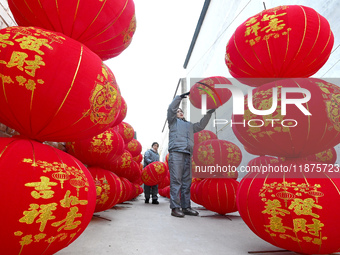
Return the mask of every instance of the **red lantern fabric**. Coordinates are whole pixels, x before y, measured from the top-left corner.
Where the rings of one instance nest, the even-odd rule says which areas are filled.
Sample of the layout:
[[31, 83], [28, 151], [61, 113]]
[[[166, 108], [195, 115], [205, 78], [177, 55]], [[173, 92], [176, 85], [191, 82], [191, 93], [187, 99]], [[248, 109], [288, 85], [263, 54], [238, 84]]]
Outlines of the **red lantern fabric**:
[[[201, 177], [210, 178], [214, 176], [221, 178], [225, 177], [237, 179], [238, 173], [236, 169], [242, 161], [242, 153], [238, 146], [228, 141], [217, 139], [213, 139], [202, 142], [194, 147], [193, 155], [193, 159], [196, 165], [192, 172], [202, 172], [206, 174], [203, 176], [194, 176], [197, 177]], [[214, 169], [214, 171], [211, 170]]]
[[118, 176], [111, 172], [107, 170], [97, 167], [89, 167], [88, 169], [92, 175], [96, 188], [96, 203], [95, 212], [100, 212], [111, 208], [117, 204], [122, 194], [122, 184], [121, 180]]
[[128, 171], [131, 166], [133, 159], [132, 161], [132, 156], [130, 152], [126, 150], [124, 150], [124, 153], [115, 160], [106, 166], [106, 170], [107, 169], [113, 172], [119, 176], [121, 177], [125, 174], [124, 173]]
[[140, 154], [134, 157], [133, 158], [134, 161], [139, 164], [140, 163], [141, 163], [143, 159], [143, 156], [144, 155]]
[[122, 137], [115, 131], [111, 127], [104, 132], [89, 139], [87, 139], [71, 142], [66, 143], [66, 148], [67, 152], [74, 156], [85, 164], [89, 166], [96, 166], [104, 168], [113, 161], [123, 154], [124, 150], [125, 144]]
[[[338, 110], [340, 106], [338, 98], [340, 94], [340, 88], [335, 85], [319, 79], [305, 78], [282, 80], [266, 84], [253, 90], [253, 100], [254, 108], [258, 110], [268, 110], [272, 105], [272, 88], [278, 88], [278, 105], [272, 114], [264, 115], [256, 115], [251, 112], [247, 104], [245, 106], [245, 115], [233, 115], [232, 119], [233, 123], [239, 123], [232, 126], [234, 132], [239, 141], [246, 147], [252, 150], [257, 151], [262, 155], [269, 155], [281, 157], [302, 157], [317, 153], [335, 146], [340, 142], [340, 114]], [[281, 114], [282, 95], [281, 88], [305, 88], [311, 93], [311, 98], [307, 103], [301, 104], [313, 115], [306, 115], [299, 110], [294, 104], [287, 105], [286, 115]], [[292, 99], [296, 99], [305, 97], [302, 93], [287, 93], [287, 98]]]
[[209, 130], [204, 130], [194, 133], [194, 143], [196, 147], [198, 144], [207, 140], [216, 139], [218, 139], [217, 135], [213, 132]]
[[239, 26], [231, 37], [226, 47], [225, 61], [231, 75], [242, 82], [252, 86], [258, 86], [263, 84], [262, 80], [253, 78], [283, 78], [308, 77], [314, 74], [322, 67], [329, 57], [334, 43], [334, 37], [329, 24], [327, 20], [313, 9], [305, 6], [293, 5], [285, 5], [263, 11], [249, 18]]
[[170, 186], [167, 186], [161, 189], [159, 189], [159, 194], [162, 196], [170, 199]]
[[207, 109], [215, 109], [219, 107], [225, 103], [230, 99], [232, 94], [229, 89], [225, 88], [216, 88], [216, 84], [232, 84], [227, 78], [219, 76], [212, 76], [214, 77], [209, 77], [201, 80], [193, 85], [190, 89], [190, 94], [189, 99], [192, 105], [200, 110], [202, 107], [202, 95], [205, 94], [206, 96], [206, 105]]
[[140, 143], [137, 139], [133, 139], [125, 145], [125, 149], [129, 151], [131, 153], [132, 157], [136, 157], [137, 156], [141, 153], [142, 149], [142, 145]]
[[209, 178], [203, 180], [201, 185], [203, 206], [207, 209], [218, 213], [222, 215], [233, 212], [237, 212], [236, 197], [236, 193], [239, 183], [233, 179], [225, 178]]
[[141, 185], [134, 183], [132, 183], [132, 187], [131, 198], [129, 200], [133, 199], [137, 197], [141, 194], [142, 194], [144, 190], [143, 189], [143, 188], [139, 186]]
[[38, 28], [29, 27], [11, 27], [0, 30], [0, 36], [5, 39], [2, 43], [0, 71], [3, 79], [3, 85], [0, 89], [0, 122], [14, 129], [23, 135], [39, 141], [52, 141], [61, 142], [72, 141], [89, 138], [104, 131], [112, 124], [119, 112], [121, 103], [120, 94], [113, 84], [109, 83], [105, 76], [107, 72], [100, 58], [86, 47], [80, 43], [62, 34], [52, 32]]
[[56, 2], [36, 0], [30, 0], [29, 4], [24, 0], [9, 0], [8, 4], [18, 25], [23, 26], [35, 26], [62, 33], [74, 39], [83, 43], [104, 60], [112, 58], [118, 55], [128, 47], [131, 41], [136, 28], [135, 8], [133, 0], [118, 0], [96, 1], [89, 2], [87, 1], [74, 1], [60, 0]]
[[337, 156], [336, 150], [334, 148], [330, 148], [330, 149], [317, 153], [313, 155], [310, 155], [305, 158], [308, 161], [314, 161], [329, 164], [333, 164], [336, 162]]
[[170, 173], [168, 168], [166, 164], [167, 171], [166, 169], [166, 175], [162, 181], [160, 181], [160, 183], [158, 185], [158, 189], [160, 189], [165, 188], [165, 187], [170, 185]]
[[121, 97], [121, 107], [119, 113], [117, 117], [113, 123], [112, 127], [114, 127], [120, 124], [125, 118], [127, 114], [127, 105], [123, 97]]
[[122, 184], [123, 189], [122, 191], [122, 195], [118, 202], [118, 204], [122, 203], [126, 201], [128, 201], [132, 199], [134, 193], [133, 188], [133, 184], [127, 179], [123, 177], [120, 177]]
[[152, 186], [159, 184], [165, 177], [167, 173], [167, 168], [164, 162], [156, 161], [151, 163], [144, 168], [142, 172], [142, 179], [143, 183], [147, 185]]
[[317, 162], [311, 162], [298, 159], [283, 162], [273, 165], [272, 171], [263, 173], [259, 172], [249, 173], [241, 180], [237, 194], [237, 204], [240, 215], [249, 228], [257, 235], [266, 241], [278, 247], [302, 254], [330, 254], [339, 250], [340, 246], [340, 237], [337, 232], [340, 224], [338, 220], [338, 212], [340, 208], [339, 180], [339, 168], [328, 164], [321, 168], [317, 168]]
[[199, 186], [204, 179], [196, 178], [192, 178], [192, 183], [190, 189], [191, 200], [195, 203], [202, 205], [203, 203], [201, 196], [200, 188]]
[[282, 160], [275, 157], [265, 156], [259, 156], [261, 157], [257, 157], [249, 161], [247, 165], [251, 170], [252, 166], [253, 168], [257, 168], [258, 166], [263, 167], [261, 166], [266, 166], [271, 165], [275, 163], [278, 163]]
[[129, 124], [125, 122], [122, 122], [116, 126], [112, 127], [123, 137], [125, 144], [128, 144], [134, 137], [135, 132], [132, 126]]
[[139, 164], [132, 160], [129, 168], [128, 168], [124, 171], [121, 172], [121, 176], [127, 178], [130, 182], [134, 183], [138, 183], [141, 178], [141, 172], [139, 166]]
[[0, 138], [1, 159], [0, 163], [1, 175], [0, 182], [2, 209], [0, 213], [1, 223], [0, 243], [1, 247], [1, 253], [10, 255], [19, 254], [23, 255], [32, 254], [53, 254], [62, 249], [78, 238], [90, 222], [95, 208], [96, 192], [93, 180], [90, 173], [80, 161], [65, 152], [32, 140], [16, 138]]

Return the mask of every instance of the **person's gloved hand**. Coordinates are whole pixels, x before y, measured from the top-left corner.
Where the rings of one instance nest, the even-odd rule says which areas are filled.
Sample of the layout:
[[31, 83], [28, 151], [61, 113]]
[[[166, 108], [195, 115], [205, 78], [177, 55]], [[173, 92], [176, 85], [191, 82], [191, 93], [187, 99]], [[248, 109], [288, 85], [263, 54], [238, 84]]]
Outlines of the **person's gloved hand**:
[[188, 94], [189, 96], [190, 92], [186, 92], [186, 93], [180, 95], [181, 98], [186, 98]]
[[210, 114], [211, 114], [215, 112], [216, 109], [211, 109], [206, 112]]

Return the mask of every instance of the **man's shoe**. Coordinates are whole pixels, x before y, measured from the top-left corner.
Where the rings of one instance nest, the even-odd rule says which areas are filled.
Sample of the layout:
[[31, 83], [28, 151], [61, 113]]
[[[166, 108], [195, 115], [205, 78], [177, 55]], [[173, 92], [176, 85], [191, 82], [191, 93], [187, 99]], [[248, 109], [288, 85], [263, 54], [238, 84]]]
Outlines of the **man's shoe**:
[[195, 210], [194, 210], [190, 207], [188, 208], [186, 208], [182, 209], [183, 214], [186, 215], [197, 216], [200, 214]]
[[159, 204], [158, 200], [152, 200], [152, 204]]
[[172, 216], [179, 217], [184, 217], [185, 216], [184, 213], [179, 209], [181, 208], [174, 208], [173, 210], [172, 208], [171, 214]]
[[149, 199], [145, 199], [145, 203], [149, 203]]

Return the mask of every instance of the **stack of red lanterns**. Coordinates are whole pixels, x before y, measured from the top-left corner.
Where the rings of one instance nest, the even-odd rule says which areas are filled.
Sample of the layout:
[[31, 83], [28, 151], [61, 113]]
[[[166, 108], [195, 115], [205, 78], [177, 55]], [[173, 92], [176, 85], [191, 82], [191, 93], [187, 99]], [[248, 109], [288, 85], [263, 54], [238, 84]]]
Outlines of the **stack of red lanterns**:
[[202, 205], [209, 210], [216, 212], [223, 215], [229, 213], [237, 211], [236, 202], [236, 191], [239, 183], [236, 180], [238, 176], [237, 168], [240, 164], [242, 159], [242, 154], [240, 149], [234, 144], [228, 141], [218, 139], [215, 133], [207, 130], [203, 130], [194, 134], [194, 142], [195, 142], [193, 154], [192, 169], [193, 179], [191, 189], [191, 199], [196, 203]]
[[[89, 223], [96, 206], [96, 186], [88, 169], [77, 159], [71, 155], [40, 143], [47, 141], [70, 142], [90, 139], [104, 132], [106, 149], [110, 148], [109, 137], [117, 137], [115, 133], [106, 130], [114, 125], [118, 125], [126, 116], [126, 107], [113, 74], [103, 61], [119, 54], [130, 44], [136, 25], [133, 1], [98, 1], [90, 3], [84, 1], [72, 2], [64, 0], [56, 2], [33, 0], [28, 5], [25, 1], [13, 0], [8, 3], [19, 26], [1, 29], [1, 76], [3, 85], [0, 90], [0, 122], [19, 132], [21, 137], [0, 138], [2, 165], [1, 176], [2, 183], [0, 190], [6, 205], [0, 214], [2, 222], [1, 254], [53, 254], [73, 242], [85, 229]], [[102, 174], [96, 168], [95, 173], [97, 184], [102, 181], [104, 193], [100, 196], [101, 201], [106, 200], [108, 180], [115, 176]], [[121, 145], [105, 156], [106, 161], [122, 151]], [[82, 154], [103, 155], [100, 151], [91, 150]], [[16, 203], [9, 201], [15, 195]], [[116, 187], [121, 186], [116, 178]], [[101, 194], [97, 185], [97, 195]], [[97, 142], [101, 143], [102, 139], [98, 138]]]
[[[250, 229], [260, 237], [274, 245], [292, 251], [305, 254], [328, 254], [340, 250], [339, 238], [335, 231], [339, 227], [337, 216], [340, 184], [336, 176], [340, 170], [337, 165], [315, 161], [318, 153], [329, 150], [340, 142], [339, 109], [340, 103], [338, 99], [340, 95], [339, 87], [323, 80], [308, 78], [319, 70], [327, 60], [331, 52], [334, 40], [328, 21], [314, 10], [305, 6], [289, 5], [266, 10], [249, 18], [236, 29], [227, 46], [226, 53], [226, 63], [231, 74], [245, 84], [258, 87], [252, 92], [252, 111], [245, 103], [245, 115], [233, 115], [233, 122], [245, 121], [246, 125], [233, 125], [233, 131], [248, 152], [262, 156], [249, 164], [253, 167], [263, 167], [261, 171], [247, 173], [240, 183], [237, 195], [237, 203], [240, 214]], [[286, 98], [301, 103], [297, 106], [290, 104], [285, 107]], [[279, 162], [268, 161], [265, 155], [280, 157]], [[264, 115], [255, 114], [253, 109], [271, 112]], [[304, 89], [312, 95], [308, 99], [308, 93], [297, 93], [297, 89]], [[285, 94], [289, 89], [293, 89], [291, 93]], [[305, 108], [311, 115], [302, 109]]]

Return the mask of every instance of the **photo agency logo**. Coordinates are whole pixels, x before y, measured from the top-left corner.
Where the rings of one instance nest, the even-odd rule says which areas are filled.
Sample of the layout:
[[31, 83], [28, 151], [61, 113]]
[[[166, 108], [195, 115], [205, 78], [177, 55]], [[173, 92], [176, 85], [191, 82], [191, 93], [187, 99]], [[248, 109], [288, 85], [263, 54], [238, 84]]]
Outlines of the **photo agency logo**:
[[[299, 86], [292, 80], [287, 83], [280, 82], [278, 87], [276, 82], [271, 81], [263, 86], [255, 87], [251, 87], [241, 84], [237, 79], [220, 79], [220, 81], [207, 78], [193, 78], [189, 81], [191, 86], [189, 99], [191, 103], [190, 114], [190, 120], [195, 123], [199, 121], [211, 108], [218, 108], [211, 118], [212, 126], [207, 126], [221, 137], [224, 137], [223, 132], [229, 132], [231, 128], [238, 130], [242, 130], [248, 134], [255, 135], [261, 131], [269, 133], [274, 130], [284, 130], [284, 133], [291, 128], [294, 129], [306, 117], [311, 116], [312, 112], [307, 104], [311, 99], [311, 92], [308, 88]], [[217, 154], [221, 158], [235, 157], [235, 150], [230, 150], [224, 149], [220, 146], [214, 147], [206, 142], [204, 145], [198, 146], [194, 153], [199, 154], [192, 170], [192, 175], [197, 178], [231, 178], [238, 173], [248, 173], [249, 171], [266, 172], [266, 166], [260, 166], [256, 169], [249, 169], [244, 166], [234, 165], [215, 158]], [[268, 169], [268, 171], [286, 171], [287, 169], [279, 168]]]
[[[247, 110], [247, 114], [249, 117], [249, 112], [254, 116], [262, 117], [247, 119], [245, 118], [241, 121], [233, 121], [233, 119], [221, 118], [213, 118], [213, 126], [224, 125], [230, 124], [231, 128], [234, 125], [241, 125], [251, 127], [260, 127], [270, 125], [273, 127], [278, 124], [284, 127], [294, 127], [298, 125], [298, 121], [295, 119], [286, 119], [288, 105], [292, 105], [302, 112], [304, 115], [308, 116], [312, 115], [304, 105], [311, 99], [311, 94], [308, 89], [299, 87], [272, 87], [269, 92], [271, 96], [271, 105], [267, 104], [266, 105], [268, 109], [257, 109], [254, 104], [254, 101], [259, 102], [258, 98], [253, 99], [253, 93], [254, 87], [249, 87], [246, 95], [238, 85], [233, 85], [240, 83], [235, 79], [230, 79], [231, 84], [209, 84], [202, 78], [197, 82], [197, 78], [190, 79], [191, 90], [191, 96], [196, 89], [196, 96], [198, 93], [200, 98], [196, 98], [200, 103], [200, 118], [208, 112], [207, 102], [211, 99], [213, 102], [216, 109], [222, 106], [221, 114], [230, 112], [230, 109], [223, 109], [225, 102], [222, 102], [221, 98], [224, 97], [220, 94], [226, 92], [221, 89], [226, 89], [231, 92], [232, 104], [232, 114], [237, 116], [241, 115], [245, 116], [245, 107]], [[283, 118], [272, 118], [274, 112], [277, 112], [279, 106], [279, 113]], [[198, 111], [193, 111], [193, 115], [197, 115]], [[195, 119], [199, 116], [191, 116]], [[289, 97], [294, 94], [294, 98]], [[298, 99], [296, 95], [300, 95]]]

